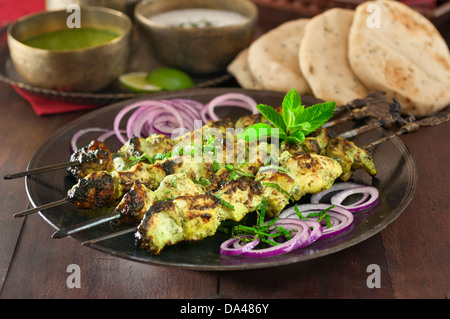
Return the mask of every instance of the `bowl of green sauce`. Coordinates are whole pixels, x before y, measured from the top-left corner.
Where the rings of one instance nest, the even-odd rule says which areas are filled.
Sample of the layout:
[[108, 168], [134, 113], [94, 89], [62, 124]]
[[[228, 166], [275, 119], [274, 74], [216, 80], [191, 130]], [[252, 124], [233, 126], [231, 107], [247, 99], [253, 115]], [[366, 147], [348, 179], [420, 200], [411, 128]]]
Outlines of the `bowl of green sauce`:
[[72, 92], [97, 92], [109, 86], [118, 76], [126, 71], [130, 57], [132, 24], [130, 18], [124, 13], [108, 8], [87, 6], [81, 8], [77, 15], [65, 10], [45, 11], [25, 16], [14, 21], [9, 27], [7, 33], [9, 50], [12, 62], [17, 72], [25, 81], [34, 86], [47, 89]]

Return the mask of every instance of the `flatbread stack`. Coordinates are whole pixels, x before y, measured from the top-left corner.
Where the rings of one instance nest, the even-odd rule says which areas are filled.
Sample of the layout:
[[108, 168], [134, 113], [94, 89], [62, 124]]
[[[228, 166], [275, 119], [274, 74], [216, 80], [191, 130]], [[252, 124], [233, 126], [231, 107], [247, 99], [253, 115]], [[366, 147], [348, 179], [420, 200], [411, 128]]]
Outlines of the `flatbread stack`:
[[400, 101], [403, 113], [421, 117], [437, 112], [450, 104], [450, 55], [448, 46], [433, 24], [419, 13], [398, 1], [378, 0], [362, 2], [355, 10], [335, 8], [326, 11], [310, 19], [300, 19], [287, 22], [256, 39], [251, 46], [231, 63], [228, 70], [237, 80], [242, 87], [286, 92], [294, 87], [302, 94], [312, 94], [319, 99], [336, 101], [338, 105], [366, 96], [368, 92], [379, 90]]
[[258, 88], [276, 91], [286, 92], [295, 87], [300, 94], [306, 94], [310, 93], [310, 88], [306, 80], [301, 73], [298, 61], [298, 52], [304, 29], [309, 19], [299, 19], [286, 22], [264, 34], [254, 41], [247, 50], [249, 52], [241, 52], [233, 62], [228, 66], [228, 71], [235, 76], [240, 85], [246, 88]]
[[[402, 3], [391, 1], [371, 1], [361, 4], [356, 8], [354, 20], [349, 35], [349, 59], [351, 66], [355, 73], [367, 87], [373, 90], [382, 90], [395, 97], [399, 100], [405, 113], [410, 113], [417, 117], [429, 115], [443, 108], [450, 103], [450, 58], [449, 49], [444, 40], [432, 23], [423, 16]], [[380, 22], [379, 28], [369, 28], [367, 22], [371, 14], [368, 6], [379, 10]]]
[[352, 24], [354, 14], [353, 10], [347, 9], [334, 8], [314, 17], [306, 26], [298, 56], [301, 69], [311, 88], [314, 95], [324, 100], [332, 100], [341, 105], [358, 98], [362, 98], [366, 96], [368, 91], [351, 69], [348, 59], [348, 36], [350, 28]]

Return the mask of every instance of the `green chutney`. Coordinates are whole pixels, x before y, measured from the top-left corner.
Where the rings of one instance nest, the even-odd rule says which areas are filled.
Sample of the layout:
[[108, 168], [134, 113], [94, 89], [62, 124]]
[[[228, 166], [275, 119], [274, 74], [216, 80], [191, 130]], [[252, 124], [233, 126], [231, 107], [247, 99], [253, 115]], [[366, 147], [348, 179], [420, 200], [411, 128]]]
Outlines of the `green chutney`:
[[52, 50], [67, 50], [87, 48], [97, 46], [106, 43], [120, 35], [119, 33], [112, 30], [92, 28], [69, 28], [55, 31], [41, 34], [34, 36], [22, 42], [29, 46], [41, 49]]

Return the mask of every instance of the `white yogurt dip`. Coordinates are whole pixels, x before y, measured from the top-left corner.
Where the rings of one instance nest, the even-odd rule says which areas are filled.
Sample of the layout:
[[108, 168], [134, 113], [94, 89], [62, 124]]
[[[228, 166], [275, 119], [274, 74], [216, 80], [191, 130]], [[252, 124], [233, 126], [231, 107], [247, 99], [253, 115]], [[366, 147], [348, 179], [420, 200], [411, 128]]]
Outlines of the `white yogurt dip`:
[[223, 27], [244, 22], [247, 18], [236, 12], [213, 9], [204, 9], [201, 8], [197, 9], [183, 9], [170, 11], [155, 15], [150, 17], [151, 20], [157, 23], [172, 26], [189, 28], [202, 27]]

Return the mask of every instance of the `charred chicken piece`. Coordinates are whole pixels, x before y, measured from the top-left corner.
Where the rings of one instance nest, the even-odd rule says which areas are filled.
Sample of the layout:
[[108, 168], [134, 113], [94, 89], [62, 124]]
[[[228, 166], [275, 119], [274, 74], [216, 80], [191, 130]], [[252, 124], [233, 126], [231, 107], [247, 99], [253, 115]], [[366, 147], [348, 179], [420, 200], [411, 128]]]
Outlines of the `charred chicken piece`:
[[72, 202], [77, 208], [86, 209], [94, 209], [112, 205], [117, 199], [116, 192], [118, 192], [121, 185], [116, 182], [110, 173], [103, 171], [93, 172], [87, 176], [78, 180], [78, 183], [68, 191], [66, 199]]
[[373, 158], [369, 151], [363, 149], [358, 147], [351, 141], [339, 137], [335, 137], [329, 142], [326, 149], [326, 156], [336, 160], [340, 165], [342, 169], [342, 174], [339, 178], [344, 181], [348, 181], [357, 169], [364, 169], [369, 175], [375, 176], [377, 172], [373, 160]]
[[129, 224], [137, 226], [147, 210], [158, 201], [168, 200], [172, 200], [180, 196], [183, 196], [187, 194], [194, 195], [199, 195], [204, 193], [203, 189], [184, 173], [166, 176], [163, 180], [158, 188], [154, 191], [145, 186], [144, 184], [137, 180], [134, 183], [130, 190], [123, 196], [120, 202], [114, 211], [114, 214], [119, 213], [120, 217], [112, 222], [112, 226], [118, 226], [122, 224]]
[[308, 136], [302, 144], [298, 144], [284, 143], [282, 145], [282, 151], [288, 151], [290, 154], [295, 155], [306, 153], [310, 153], [322, 155], [326, 155], [326, 147], [329, 142], [335, 135], [333, 132], [326, 128], [319, 128]]
[[264, 199], [268, 199], [268, 206], [266, 212], [270, 212], [274, 216], [278, 215], [289, 202], [290, 197], [298, 199], [306, 193], [315, 193], [329, 188], [342, 172], [340, 165], [332, 159], [315, 154], [307, 155], [291, 156], [287, 151], [284, 160], [286, 172], [275, 171], [271, 172], [266, 171], [254, 180], [248, 179], [244, 177], [229, 181], [217, 192], [198, 195], [181, 196], [171, 201], [158, 202], [150, 207], [139, 225], [135, 236], [138, 245], [153, 254], [158, 254], [167, 246], [183, 241], [201, 240], [208, 236], [214, 235], [221, 222], [225, 220], [239, 221], [250, 212], [255, 211]]
[[150, 189], [154, 190], [158, 188], [166, 176], [180, 173], [187, 174], [191, 179], [196, 180], [202, 178], [208, 178], [214, 173], [213, 162], [195, 163], [190, 156], [181, 155], [166, 159], [153, 164], [148, 164], [144, 162], [140, 162], [127, 171], [94, 172], [79, 180], [68, 192], [67, 199], [73, 202], [76, 207], [84, 209], [94, 209], [110, 205], [117, 201], [128, 192], [136, 181], [140, 182]]
[[159, 254], [164, 247], [168, 245], [172, 245], [184, 241], [193, 241], [200, 240], [215, 234], [220, 222], [219, 216], [219, 211], [221, 207], [221, 201], [215, 196], [211, 194], [202, 194], [200, 195], [192, 195], [179, 197], [172, 201], [160, 201], [150, 207], [145, 216], [141, 222], [135, 235], [137, 244], [141, 247], [153, 254]]
[[82, 164], [68, 168], [68, 172], [77, 179], [82, 178], [86, 176], [90, 173], [96, 171], [110, 171], [114, 170], [114, 165], [112, 155], [108, 148], [104, 143], [100, 141], [95, 140], [90, 142], [90, 144], [84, 147], [79, 149], [72, 154], [70, 158], [71, 162], [77, 161]]

